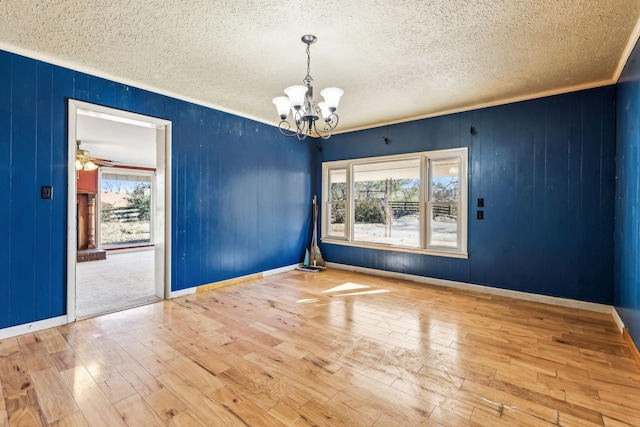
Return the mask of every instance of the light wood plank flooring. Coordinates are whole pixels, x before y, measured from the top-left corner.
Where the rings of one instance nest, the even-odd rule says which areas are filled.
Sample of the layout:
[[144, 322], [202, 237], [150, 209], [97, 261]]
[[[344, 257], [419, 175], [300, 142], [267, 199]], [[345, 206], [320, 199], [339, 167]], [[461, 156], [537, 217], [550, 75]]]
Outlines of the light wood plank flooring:
[[299, 426], [601, 426], [640, 426], [640, 371], [609, 315], [329, 269], [317, 274], [296, 271], [77, 322], [73, 324], [0, 341], [0, 426]]

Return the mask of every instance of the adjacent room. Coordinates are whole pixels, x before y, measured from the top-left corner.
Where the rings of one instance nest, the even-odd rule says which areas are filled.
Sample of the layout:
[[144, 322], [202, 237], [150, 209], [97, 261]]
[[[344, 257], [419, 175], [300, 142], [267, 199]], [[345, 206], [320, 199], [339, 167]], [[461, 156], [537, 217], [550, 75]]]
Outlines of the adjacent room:
[[155, 269], [155, 234], [154, 226], [158, 221], [156, 181], [156, 129], [141, 123], [126, 122], [117, 116], [84, 113], [76, 115], [76, 150], [75, 161], [77, 210], [68, 212], [76, 224], [77, 251], [75, 268], [76, 276], [75, 285], [67, 290], [76, 295], [76, 317], [80, 319], [158, 301], [163, 298], [165, 294], [156, 295], [154, 275]]
[[280, 426], [640, 426], [640, 3], [636, 1], [454, 1], [278, 3], [266, 1], [104, 2], [13, 0], [0, 3], [0, 187], [7, 196], [0, 213], [0, 426]]

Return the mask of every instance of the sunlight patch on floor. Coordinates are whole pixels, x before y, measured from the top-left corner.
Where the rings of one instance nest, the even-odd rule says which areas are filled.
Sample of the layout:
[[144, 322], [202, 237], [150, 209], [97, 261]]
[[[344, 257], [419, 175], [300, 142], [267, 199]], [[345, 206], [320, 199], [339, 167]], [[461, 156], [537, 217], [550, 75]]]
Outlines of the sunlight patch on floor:
[[312, 303], [317, 302], [320, 300], [316, 298], [311, 298], [309, 299], [302, 299], [297, 301], [297, 303]]
[[[370, 286], [350, 282], [346, 282], [341, 285], [336, 286], [332, 288], [321, 291], [322, 294], [332, 293], [332, 295], [326, 295], [330, 298], [352, 296], [376, 294], [387, 293], [391, 291], [383, 289], [376, 289], [364, 290], [372, 287]], [[300, 304], [311, 304], [320, 302], [320, 298], [308, 298], [295, 301]], [[356, 292], [337, 293], [340, 292], [344, 292], [346, 291], [354, 291]]]
[[348, 282], [345, 283], [341, 285], [340, 285], [333, 288], [322, 291], [322, 293], [338, 292], [351, 290], [368, 288], [371, 286], [364, 285]]
[[346, 293], [334, 295], [334, 296], [338, 297], [347, 296], [352, 296], [361, 295], [374, 294], [387, 293], [391, 291], [380, 289], [378, 290], [373, 290], [357, 292]]

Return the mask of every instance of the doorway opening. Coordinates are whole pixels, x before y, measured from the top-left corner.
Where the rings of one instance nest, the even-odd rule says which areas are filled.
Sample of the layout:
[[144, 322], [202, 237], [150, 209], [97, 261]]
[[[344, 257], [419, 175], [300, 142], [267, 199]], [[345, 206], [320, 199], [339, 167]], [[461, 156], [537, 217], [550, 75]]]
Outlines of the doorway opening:
[[69, 321], [120, 310], [168, 298], [170, 294], [170, 231], [167, 226], [170, 222], [170, 168], [171, 122], [164, 120], [69, 99], [69, 204], [67, 224], [68, 240], [67, 265], [67, 316]]

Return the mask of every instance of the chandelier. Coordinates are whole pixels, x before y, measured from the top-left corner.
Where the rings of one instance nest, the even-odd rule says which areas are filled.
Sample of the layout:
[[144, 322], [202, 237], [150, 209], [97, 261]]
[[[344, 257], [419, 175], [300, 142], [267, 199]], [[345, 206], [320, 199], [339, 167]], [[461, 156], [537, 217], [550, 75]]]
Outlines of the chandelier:
[[[317, 38], [313, 35], [304, 35], [301, 40], [307, 45], [306, 51], [307, 57], [307, 74], [303, 81], [304, 85], [296, 85], [287, 87], [284, 91], [287, 96], [274, 97], [273, 102], [276, 106], [278, 114], [281, 120], [278, 127], [282, 135], [291, 137], [296, 136], [300, 141], [311, 135], [317, 135], [324, 139], [328, 139], [338, 124], [339, 118], [336, 112], [340, 98], [345, 93], [341, 89], [334, 87], [326, 88], [320, 92], [325, 101], [317, 103], [313, 100], [313, 80], [310, 75], [310, 45], [316, 42]], [[287, 120], [290, 109], [293, 114], [296, 126], [295, 131]]]

